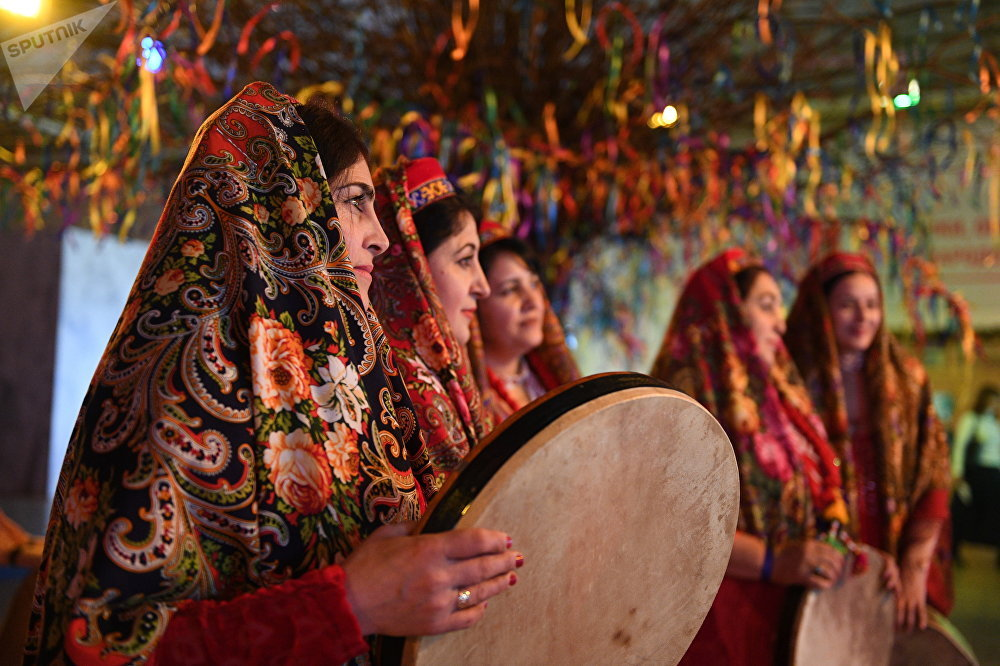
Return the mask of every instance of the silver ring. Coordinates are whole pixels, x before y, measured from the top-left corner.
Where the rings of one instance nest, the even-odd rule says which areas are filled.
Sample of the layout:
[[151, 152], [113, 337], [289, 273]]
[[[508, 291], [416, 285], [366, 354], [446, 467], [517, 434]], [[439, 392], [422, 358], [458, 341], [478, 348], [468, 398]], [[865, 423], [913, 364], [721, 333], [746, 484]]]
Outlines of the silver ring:
[[471, 599], [472, 593], [470, 589], [461, 590], [457, 595], [456, 604], [458, 610], [462, 610], [472, 606]]

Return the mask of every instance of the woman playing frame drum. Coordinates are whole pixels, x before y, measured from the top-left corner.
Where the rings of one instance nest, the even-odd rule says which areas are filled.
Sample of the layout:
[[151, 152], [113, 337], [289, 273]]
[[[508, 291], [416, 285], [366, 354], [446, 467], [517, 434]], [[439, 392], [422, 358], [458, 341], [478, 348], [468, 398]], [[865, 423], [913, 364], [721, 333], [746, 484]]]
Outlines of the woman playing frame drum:
[[907, 629], [926, 626], [928, 601], [945, 615], [952, 606], [947, 543], [939, 543], [939, 532], [948, 519], [950, 475], [947, 441], [933, 408], [926, 371], [916, 359], [904, 353], [885, 325], [882, 295], [875, 268], [865, 256], [837, 252], [818, 263], [805, 275], [789, 317], [785, 343], [801, 371], [839, 459], [855, 539], [889, 553], [898, 561], [901, 585], [897, 599], [897, 626]]
[[375, 216], [367, 150], [354, 129], [328, 110], [304, 107], [265, 83], [251, 84], [202, 124], [170, 196], [121, 318], [92, 381], [71, 440], [54, 500], [29, 632], [26, 663], [340, 663], [368, 653], [368, 634], [421, 635], [463, 629], [482, 618], [486, 600], [506, 588], [519, 558], [506, 534], [484, 528], [410, 537], [411, 525], [424, 511], [426, 493], [411, 470], [426, 457], [411, 406], [367, 297], [369, 266], [388, 244]]
[[723, 425], [733, 445], [740, 471], [741, 510], [731, 559], [717, 598], [682, 663], [766, 664], [774, 662], [779, 652], [783, 615], [792, 586], [826, 589], [840, 578], [846, 560], [840, 550], [818, 536], [847, 518], [837, 465], [821, 424], [781, 341], [784, 325], [781, 294], [775, 281], [759, 261], [737, 248], [719, 255], [694, 272], [683, 289], [651, 374], [699, 400]]

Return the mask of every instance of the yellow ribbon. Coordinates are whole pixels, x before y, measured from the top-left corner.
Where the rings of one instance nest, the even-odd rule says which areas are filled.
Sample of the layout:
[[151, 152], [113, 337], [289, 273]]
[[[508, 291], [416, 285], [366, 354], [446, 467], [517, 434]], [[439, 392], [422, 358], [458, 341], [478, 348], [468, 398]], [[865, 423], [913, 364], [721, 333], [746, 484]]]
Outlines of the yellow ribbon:
[[461, 61], [465, 56], [478, 20], [479, 0], [469, 0], [469, 16], [468, 23], [462, 20], [462, 0], [453, 0], [452, 28], [457, 47], [451, 51], [452, 60]]
[[140, 97], [141, 119], [139, 133], [140, 138], [149, 141], [153, 154], [159, 153], [160, 147], [160, 135], [154, 75], [142, 66], [139, 70], [140, 82]]
[[592, 20], [592, 0], [584, 0], [580, 20], [577, 20], [575, 4], [575, 0], [566, 0], [565, 7], [567, 26], [573, 38], [574, 42], [563, 55], [563, 60], [567, 62], [572, 60], [588, 42], [587, 34]]

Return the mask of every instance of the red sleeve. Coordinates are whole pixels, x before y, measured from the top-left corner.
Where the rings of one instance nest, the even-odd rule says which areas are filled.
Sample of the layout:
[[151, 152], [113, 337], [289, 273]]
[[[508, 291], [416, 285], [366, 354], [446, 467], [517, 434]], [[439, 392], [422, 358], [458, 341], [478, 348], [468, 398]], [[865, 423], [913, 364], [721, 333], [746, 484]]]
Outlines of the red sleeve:
[[923, 494], [918, 502], [911, 515], [909, 520], [946, 520], [949, 516], [949, 491], [942, 488], [932, 488]]
[[187, 603], [172, 616], [149, 664], [156, 666], [169, 666], [175, 664], [226, 664], [243, 665], [251, 663], [342, 663], [369, 650], [346, 597], [343, 568], [334, 565], [310, 572], [299, 578], [239, 596], [229, 601], [195, 601]]

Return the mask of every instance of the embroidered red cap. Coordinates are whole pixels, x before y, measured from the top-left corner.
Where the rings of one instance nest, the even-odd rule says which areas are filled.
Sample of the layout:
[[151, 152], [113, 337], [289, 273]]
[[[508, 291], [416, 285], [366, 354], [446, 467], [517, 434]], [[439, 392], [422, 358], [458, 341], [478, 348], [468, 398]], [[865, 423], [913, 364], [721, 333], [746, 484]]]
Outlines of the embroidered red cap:
[[407, 195], [415, 213], [435, 201], [457, 195], [455, 189], [446, 176], [442, 167], [436, 159], [429, 157], [415, 159], [406, 165]]
[[484, 247], [491, 243], [511, 236], [510, 232], [500, 223], [492, 220], [484, 219], [479, 223], [479, 233], [481, 244]]

